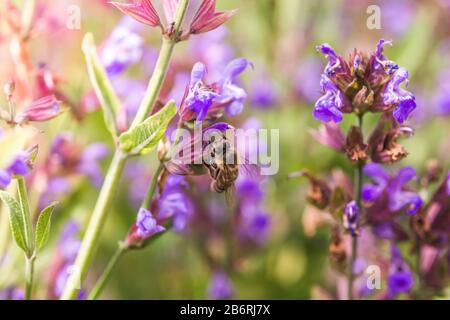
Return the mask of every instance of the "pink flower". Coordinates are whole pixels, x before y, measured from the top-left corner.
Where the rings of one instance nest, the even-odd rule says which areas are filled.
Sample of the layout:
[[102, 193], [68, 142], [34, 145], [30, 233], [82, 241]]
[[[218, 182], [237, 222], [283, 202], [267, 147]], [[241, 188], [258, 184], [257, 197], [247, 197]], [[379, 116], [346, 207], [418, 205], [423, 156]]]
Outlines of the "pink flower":
[[[160, 27], [165, 35], [169, 37], [173, 36], [173, 25], [175, 18], [178, 0], [162, 0], [162, 8], [154, 6], [151, 0], [134, 0], [133, 3], [125, 3], [109, 2], [125, 14], [130, 16], [140, 22], [153, 27]], [[188, 5], [186, 15], [181, 27], [181, 33], [176, 40], [185, 40], [192, 34], [198, 34], [207, 32], [215, 29], [223, 24], [235, 14], [238, 10], [232, 10], [220, 12], [215, 12], [216, 0], [191, 0]]]
[[60, 101], [58, 101], [54, 95], [50, 95], [39, 99], [31, 103], [23, 112], [19, 114], [15, 120], [18, 123], [25, 123], [31, 121], [40, 122], [49, 120], [59, 115], [61, 111], [60, 108]]

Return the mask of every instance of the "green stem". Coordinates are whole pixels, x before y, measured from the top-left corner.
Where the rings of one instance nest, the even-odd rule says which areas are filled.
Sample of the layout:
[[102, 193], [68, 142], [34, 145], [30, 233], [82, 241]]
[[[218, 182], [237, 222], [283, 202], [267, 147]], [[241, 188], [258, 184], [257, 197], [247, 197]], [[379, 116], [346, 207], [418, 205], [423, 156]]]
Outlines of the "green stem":
[[[76, 286], [82, 283], [92, 259], [100, 234], [110, 208], [113, 197], [127, 157], [119, 150], [117, 150], [107, 173], [84, 237], [75, 262], [76, 272], [72, 273], [65, 285], [61, 299], [65, 300], [70, 299], [76, 299], [79, 288]], [[146, 118], [155, 103], [160, 91], [165, 78], [174, 47], [179, 40], [178, 35], [188, 6], [189, 0], [179, 0], [175, 17], [174, 31], [173, 36], [169, 39], [164, 38], [155, 69], [149, 82], [147, 90], [131, 127], [138, 125]]]
[[[357, 255], [358, 235], [352, 234], [351, 254], [350, 263], [348, 269], [348, 299], [353, 301], [353, 290], [354, 274], [353, 270]], [[361, 213], [362, 211], [361, 200], [362, 178], [363, 180], [362, 170], [363, 164], [359, 162], [355, 170], [354, 180], [355, 179], [354, 185], [355, 195], [355, 201]], [[363, 123], [363, 116], [359, 114], [358, 119], [358, 126], [362, 131]]]
[[26, 261], [25, 276], [26, 280], [25, 293], [25, 300], [30, 300], [32, 295], [33, 284], [34, 276], [34, 264], [35, 258], [34, 256], [30, 258], [26, 257]]
[[153, 198], [156, 188], [158, 180], [158, 176], [159, 177], [161, 172], [164, 168], [164, 166], [163, 162], [160, 162], [156, 171], [153, 176], [147, 192], [145, 198], [142, 203], [141, 207], [144, 208], [149, 209], [151, 205], [151, 202]]
[[178, 5], [175, 19], [174, 32], [172, 38], [163, 38], [163, 40], [159, 55], [154, 70], [143, 99], [131, 127], [134, 127], [147, 118], [148, 114], [153, 112], [153, 107], [159, 94], [166, 75], [169, 64], [173, 51], [175, 45], [178, 41], [178, 34], [188, 6], [189, 0], [181, 0]]
[[18, 193], [20, 206], [21, 208], [22, 216], [25, 226], [25, 241], [27, 245], [27, 257], [30, 258], [33, 254], [35, 246], [35, 243], [33, 227], [31, 219], [30, 209], [29, 208], [27, 192], [26, 187], [25, 180], [23, 176], [18, 176], [16, 177], [18, 188]]
[[[100, 278], [94, 288], [90, 294], [89, 299], [96, 300], [100, 294], [103, 290], [110, 278], [114, 268], [118, 261], [123, 255], [128, 250], [121, 241], [118, 247]], [[166, 158], [161, 161], [160, 162], [156, 171], [153, 176], [145, 197], [141, 205], [142, 208], [150, 208], [152, 199], [153, 199], [157, 184], [160, 174], [164, 168], [164, 161], [169, 161], [172, 151], [176, 146], [178, 142], [180, 135], [182, 123], [181, 120], [178, 124], [175, 138], [173, 144], [171, 148], [167, 153]]]
[[164, 158], [160, 162], [156, 171], [153, 176], [145, 197], [141, 205], [142, 208], [150, 208], [152, 199], [153, 199], [159, 177], [161, 173], [164, 168], [164, 162], [171, 160], [171, 156], [177, 145], [180, 137], [181, 130], [180, 130], [182, 126], [182, 121], [180, 120], [177, 126], [175, 134], [175, 138], [171, 147], [167, 152]]
[[110, 208], [114, 193], [126, 160], [126, 156], [119, 151], [116, 151], [102, 187], [90, 220], [79, 251], [75, 263], [75, 268], [76, 272], [73, 272], [69, 278], [64, 289], [61, 299], [75, 299], [79, 289], [77, 285], [81, 283], [85, 276], [97, 245], [100, 234]]
[[110, 278], [112, 274], [112, 273], [121, 257], [122, 257], [127, 250], [125, 246], [121, 243], [119, 243], [118, 247], [108, 263], [108, 264], [103, 273], [99, 279], [89, 295], [88, 299], [91, 300], [96, 300], [100, 295]]

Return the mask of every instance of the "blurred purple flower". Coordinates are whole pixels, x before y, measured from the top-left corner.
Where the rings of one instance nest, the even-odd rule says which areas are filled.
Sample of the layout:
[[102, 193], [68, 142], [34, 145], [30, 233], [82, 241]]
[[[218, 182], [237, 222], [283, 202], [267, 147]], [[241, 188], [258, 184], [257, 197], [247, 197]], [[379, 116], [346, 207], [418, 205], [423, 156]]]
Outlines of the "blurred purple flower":
[[69, 262], [74, 261], [81, 245], [81, 242], [78, 237], [79, 229], [79, 225], [74, 221], [68, 221], [65, 225], [59, 239], [58, 246], [58, 251], [64, 259], [65, 261]]
[[445, 70], [440, 73], [438, 77], [437, 90], [436, 88], [435, 97], [437, 109], [437, 113], [443, 115], [450, 115], [450, 93], [449, 95], [450, 89], [450, 70]]
[[231, 61], [235, 56], [233, 48], [226, 43], [227, 31], [226, 27], [222, 26], [215, 30], [198, 36], [193, 38], [189, 41], [189, 47], [192, 54], [195, 58], [195, 61], [201, 61], [206, 64], [211, 78], [216, 79], [220, 77], [228, 61]]
[[259, 181], [245, 177], [242, 177], [237, 180], [236, 187], [236, 196], [238, 200], [239, 219], [237, 228], [240, 236], [245, 240], [253, 242], [259, 245], [266, 241], [269, 233], [270, 223], [270, 216], [265, 212], [260, 209], [264, 197], [264, 193], [261, 187], [261, 183]]
[[231, 299], [233, 295], [233, 289], [231, 281], [225, 273], [221, 271], [217, 271], [213, 273], [211, 278], [208, 290], [208, 295], [210, 299], [220, 300], [225, 299]]
[[170, 92], [168, 95], [172, 99], [174, 100], [177, 106], [180, 106], [184, 97], [183, 96], [185, 91], [186, 85], [186, 83], [189, 83], [190, 79], [190, 74], [186, 72], [179, 72], [175, 75], [174, 82], [174, 83]]
[[72, 186], [69, 179], [64, 176], [51, 177], [47, 183], [45, 191], [41, 195], [39, 202], [39, 207], [41, 210], [48, 206], [48, 205], [54, 201], [60, 200], [64, 194], [68, 194], [72, 190]]
[[389, 293], [393, 296], [402, 293], [408, 293], [411, 289], [413, 287], [414, 281], [413, 275], [408, 265], [404, 260], [398, 248], [394, 244], [391, 247], [391, 263], [389, 271], [388, 279], [388, 283]]
[[132, 30], [133, 26], [130, 22], [131, 18], [125, 17], [121, 21], [113, 30], [103, 46], [101, 53], [101, 58], [106, 70], [109, 75], [116, 75], [122, 73], [127, 67], [140, 61], [143, 54], [143, 49], [144, 39]]
[[249, 90], [249, 98], [251, 103], [255, 106], [263, 108], [269, 108], [274, 106], [278, 103], [279, 99], [278, 92], [274, 82], [267, 75], [263, 73], [255, 77], [251, 82]]
[[193, 213], [193, 207], [191, 201], [185, 194], [183, 189], [187, 187], [187, 184], [183, 176], [172, 175], [167, 178], [164, 190], [158, 201], [158, 219], [161, 220], [172, 218], [174, 230], [180, 232], [184, 231]]
[[410, 114], [416, 107], [415, 97], [410, 92], [399, 87], [404, 81], [408, 86], [408, 73], [406, 69], [400, 68], [395, 72], [393, 76], [390, 80], [386, 85], [385, 89], [383, 96], [383, 101], [385, 105], [397, 105], [393, 111], [393, 115], [397, 122], [401, 124], [405, 122], [408, 118]]
[[320, 93], [317, 87], [317, 83], [321, 77], [322, 69], [322, 65], [318, 59], [314, 58], [309, 58], [302, 61], [299, 67], [297, 74], [295, 78], [295, 88], [297, 95], [304, 99], [307, 103], [311, 103], [315, 101], [320, 97]]
[[221, 81], [221, 89], [219, 101], [220, 104], [226, 105], [225, 109], [226, 113], [230, 116], [235, 116], [241, 113], [243, 106], [245, 100], [247, 96], [246, 92], [240, 87], [236, 83], [236, 79], [251, 63], [247, 60], [243, 58], [238, 58], [231, 61], [226, 67], [224, 71], [224, 76]]
[[125, 172], [124, 177], [125, 176], [127, 180], [125, 185], [127, 186], [128, 196], [131, 202], [136, 209], [138, 208], [144, 199], [146, 194], [149, 182], [151, 179], [151, 175], [148, 167], [145, 163], [136, 161], [129, 161], [126, 165], [124, 172]]
[[406, 0], [399, 0], [395, 1], [383, 0], [379, 3], [383, 17], [383, 29], [389, 34], [395, 35], [397, 38], [405, 34], [410, 28], [413, 21], [416, 8], [414, 2]]
[[[78, 238], [79, 226], [75, 221], [69, 221], [64, 227], [61, 233], [57, 248], [57, 251], [48, 269], [50, 273], [50, 292], [51, 297], [58, 298], [61, 296], [64, 287], [71, 273], [74, 272], [73, 268], [73, 264], [80, 248], [81, 244], [81, 240]], [[85, 290], [80, 290], [77, 299], [85, 299]]]
[[6, 188], [10, 183], [14, 175], [19, 175], [23, 176], [27, 174], [30, 170], [29, 164], [30, 158], [29, 160], [30, 154], [27, 152], [20, 151], [16, 155], [11, 162], [6, 168], [0, 170], [0, 187]]
[[447, 195], [449, 195], [450, 197], [450, 169], [447, 174], [446, 181], [446, 187]]
[[[57, 297], [60, 297], [62, 294], [65, 286], [72, 272], [76, 272], [73, 270], [74, 266], [70, 264], [66, 264], [60, 271], [57, 276], [55, 280], [54, 287], [54, 293], [55, 291]], [[77, 300], [84, 300], [86, 297], [86, 292], [84, 289], [80, 289], [77, 296]]]
[[136, 114], [139, 107], [141, 101], [144, 96], [146, 88], [146, 84], [141, 81], [132, 79], [124, 76], [114, 77], [111, 81], [114, 88], [122, 103], [123, 107], [118, 115], [117, 120], [118, 125], [121, 130], [126, 130], [129, 124]]
[[24, 300], [24, 293], [23, 289], [15, 287], [8, 287], [0, 291], [0, 300]]
[[102, 186], [103, 176], [102, 171], [100, 166], [99, 161], [105, 158], [109, 153], [109, 151], [106, 145], [101, 143], [93, 143], [86, 147], [81, 156], [77, 168], [78, 172], [82, 173], [88, 176], [94, 186], [98, 188]]
[[406, 214], [410, 215], [414, 214], [419, 210], [423, 203], [423, 201], [417, 193], [405, 189], [406, 184], [416, 177], [416, 171], [411, 167], [405, 167], [399, 170], [397, 174], [392, 178], [389, 174], [381, 165], [372, 163], [365, 166], [363, 170], [364, 174], [372, 179], [374, 183], [368, 183], [363, 186], [362, 193], [362, 197], [364, 201], [372, 202], [380, 198], [383, 193], [386, 192], [389, 200], [388, 203], [389, 210], [393, 212], [406, 208]]

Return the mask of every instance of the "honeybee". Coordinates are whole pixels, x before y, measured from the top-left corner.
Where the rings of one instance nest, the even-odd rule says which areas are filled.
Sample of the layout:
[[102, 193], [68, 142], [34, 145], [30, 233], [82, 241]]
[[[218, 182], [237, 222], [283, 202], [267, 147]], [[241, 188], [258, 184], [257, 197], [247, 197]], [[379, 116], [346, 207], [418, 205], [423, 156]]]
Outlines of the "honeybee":
[[[239, 176], [240, 171], [244, 170], [248, 173], [257, 171], [257, 165], [250, 165], [248, 161], [240, 155], [233, 142], [228, 139], [231, 139], [224, 134], [219, 136], [215, 136], [212, 141], [203, 141], [199, 142], [198, 136], [180, 147], [181, 150], [189, 150], [188, 154], [178, 157], [176, 161], [167, 161], [166, 168], [170, 173], [180, 175], [200, 175], [208, 173], [211, 179], [211, 189], [218, 193], [225, 193], [228, 204], [233, 203], [235, 183]], [[220, 126], [229, 129], [234, 128], [226, 124], [220, 123], [208, 128], [204, 131]], [[200, 148], [195, 148], [196, 143], [202, 146]]]

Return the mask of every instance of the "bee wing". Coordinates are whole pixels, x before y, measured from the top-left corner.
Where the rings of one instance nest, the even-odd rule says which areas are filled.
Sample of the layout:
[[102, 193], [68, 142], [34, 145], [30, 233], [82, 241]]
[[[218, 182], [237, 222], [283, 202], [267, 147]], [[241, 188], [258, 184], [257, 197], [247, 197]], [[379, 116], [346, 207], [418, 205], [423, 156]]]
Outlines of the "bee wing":
[[238, 161], [240, 172], [241, 173], [250, 178], [256, 179], [261, 176], [261, 168], [256, 164], [251, 163], [247, 158], [238, 153], [237, 158], [238, 156]]
[[194, 164], [179, 164], [175, 162], [169, 161], [165, 163], [165, 167], [171, 174], [178, 175], [188, 176], [189, 175], [201, 175], [206, 173], [206, 169], [204, 165]]

